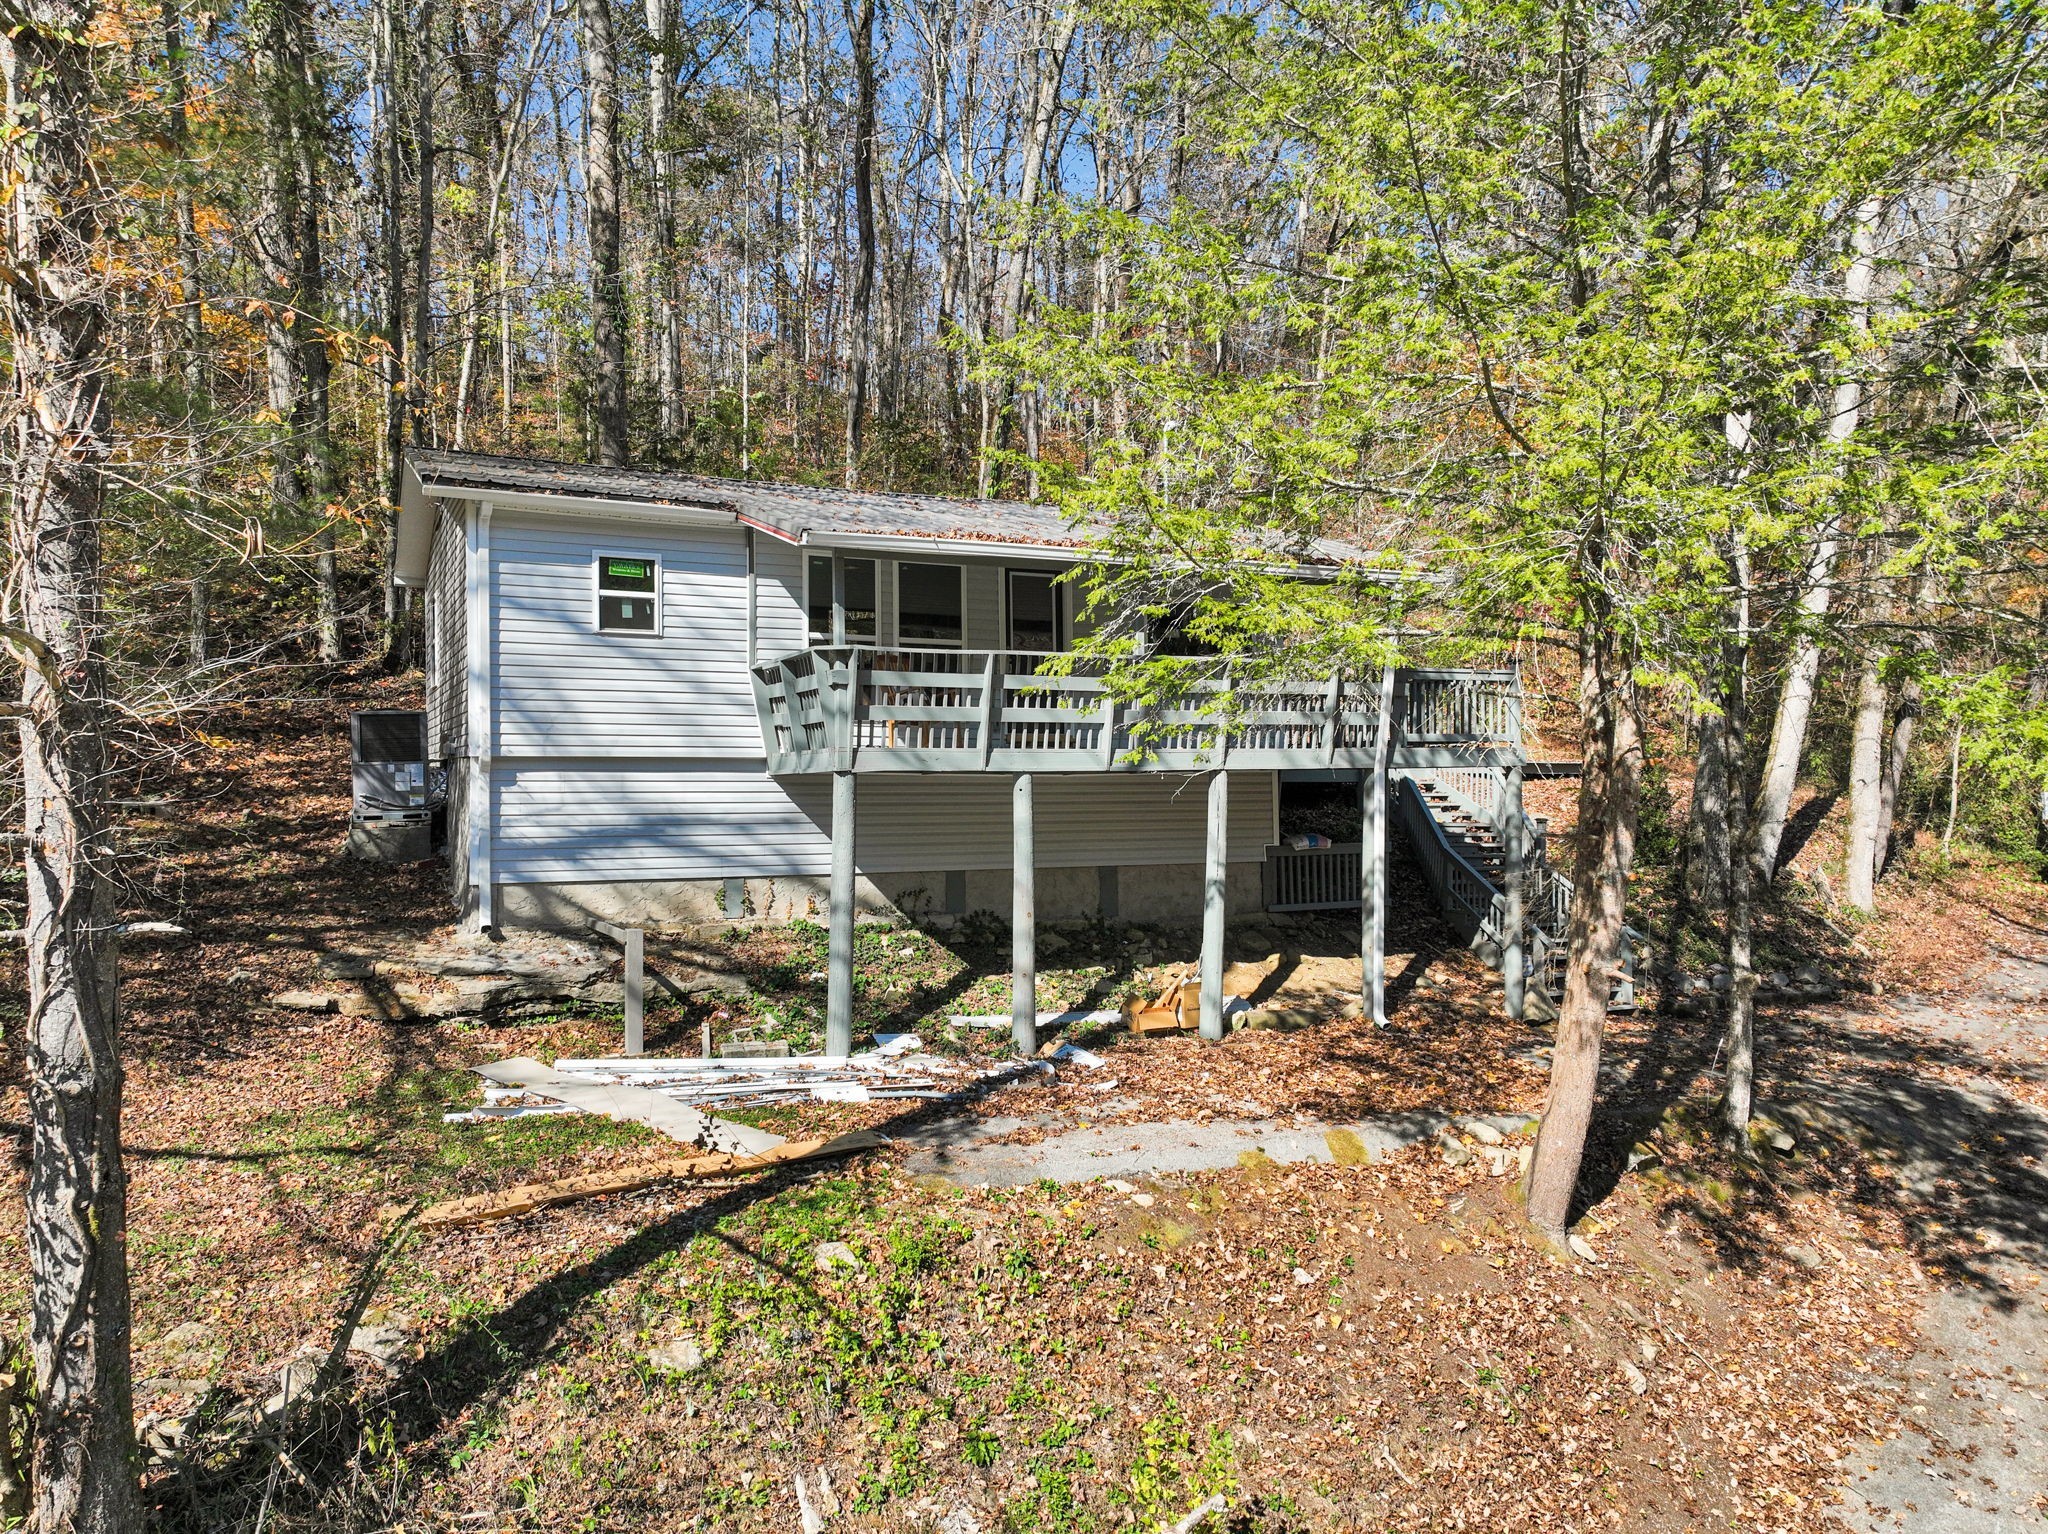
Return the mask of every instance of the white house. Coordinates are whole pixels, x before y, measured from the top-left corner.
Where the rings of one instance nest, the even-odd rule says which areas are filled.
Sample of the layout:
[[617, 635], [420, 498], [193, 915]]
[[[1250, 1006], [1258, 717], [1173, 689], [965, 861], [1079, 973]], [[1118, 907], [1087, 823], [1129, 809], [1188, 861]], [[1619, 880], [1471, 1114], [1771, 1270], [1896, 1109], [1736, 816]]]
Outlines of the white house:
[[1084, 557], [1083, 534], [1042, 505], [838, 491], [423, 449], [409, 454], [398, 536], [398, 579], [425, 592], [430, 750], [447, 768], [454, 897], [475, 924], [552, 926], [829, 912], [835, 932], [834, 1013], [856, 906], [926, 915], [990, 908], [1019, 918], [1205, 919], [1219, 973], [1223, 914], [1270, 902], [1282, 773], [1363, 774], [1368, 815], [1365, 853], [1346, 848], [1349, 889], [1292, 904], [1360, 904], [1374, 928], [1387, 789], [1407, 782], [1418, 829], [1467, 867], [1430, 866], [1448, 906], [1461, 879], [1487, 882], [1476, 903], [1495, 905], [1520, 836], [1462, 848], [1437, 796], [1449, 794], [1497, 830], [1520, 764], [1519, 686], [1511, 673], [1408, 673], [1304, 680], [1241, 705], [1228, 732], [1196, 712], [1149, 716], [1150, 747], [1134, 760], [1131, 713], [1090, 677], [1040, 678], [1038, 662], [1075, 639], [1076, 594], [1056, 579]]

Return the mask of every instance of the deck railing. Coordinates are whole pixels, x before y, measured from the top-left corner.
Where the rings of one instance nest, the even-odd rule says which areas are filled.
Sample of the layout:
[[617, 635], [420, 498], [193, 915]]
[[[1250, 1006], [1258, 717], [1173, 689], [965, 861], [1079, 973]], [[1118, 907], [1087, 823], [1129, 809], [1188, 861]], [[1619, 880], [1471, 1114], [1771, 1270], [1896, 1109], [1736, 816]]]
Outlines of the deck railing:
[[1342, 843], [1317, 848], [1268, 847], [1262, 865], [1262, 907], [1268, 912], [1302, 912], [1357, 908], [1361, 903], [1362, 881], [1361, 844]]
[[[753, 667], [754, 687], [770, 772], [929, 771], [1291, 770], [1370, 767], [1380, 727], [1378, 676], [1260, 682], [1233, 689], [1229, 673], [1212, 662], [1190, 660], [1187, 686], [1171, 706], [1121, 702], [1109, 694], [1100, 671], [1078, 662], [1070, 675], [1041, 675], [1047, 656], [1036, 652], [846, 647], [801, 650]], [[1513, 673], [1404, 672], [1398, 674], [1396, 746], [1474, 751], [1478, 761], [1495, 748], [1519, 749], [1519, 688]], [[1406, 721], [1419, 708], [1419, 730]]]
[[1047, 655], [1031, 652], [835, 647], [800, 651], [754, 667], [754, 684], [770, 771], [1073, 771], [1327, 768], [1369, 766], [1379, 726], [1378, 678], [1335, 678], [1296, 683], [1264, 683], [1232, 693], [1229, 674], [1201, 661], [1174, 706], [1123, 703], [1110, 696], [1099, 671], [1080, 668], [1068, 676], [1040, 674]]

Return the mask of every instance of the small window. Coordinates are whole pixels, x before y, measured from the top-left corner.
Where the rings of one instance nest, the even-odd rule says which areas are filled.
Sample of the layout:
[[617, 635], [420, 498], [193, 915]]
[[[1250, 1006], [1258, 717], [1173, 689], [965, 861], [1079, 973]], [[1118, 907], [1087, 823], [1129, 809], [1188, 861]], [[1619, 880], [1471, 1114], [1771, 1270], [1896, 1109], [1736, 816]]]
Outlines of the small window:
[[[878, 634], [877, 567], [874, 559], [850, 558], [839, 561], [844, 585], [843, 641], [847, 643], [873, 642]], [[828, 555], [810, 555], [806, 562], [808, 631], [811, 644], [826, 645], [834, 643], [833, 600], [834, 558]]]
[[963, 642], [962, 568], [956, 565], [903, 563], [898, 566], [898, 636], [903, 644], [958, 648]]
[[648, 556], [599, 553], [596, 557], [597, 597], [597, 626], [601, 632], [660, 634], [659, 590], [660, 560]]

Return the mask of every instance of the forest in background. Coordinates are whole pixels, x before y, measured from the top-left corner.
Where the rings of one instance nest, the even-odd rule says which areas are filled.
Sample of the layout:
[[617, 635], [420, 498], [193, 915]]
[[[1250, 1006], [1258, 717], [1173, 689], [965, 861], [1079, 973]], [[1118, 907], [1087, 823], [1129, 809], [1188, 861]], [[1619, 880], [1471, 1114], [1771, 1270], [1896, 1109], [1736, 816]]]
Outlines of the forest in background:
[[1115, 275], [1089, 240], [1052, 231], [1045, 212], [1058, 199], [1099, 200], [1135, 216], [1205, 190], [1182, 105], [1146, 88], [1146, 43], [1059, 6], [850, 4], [484, 6], [387, 0], [363, 6], [272, 0], [236, 9], [134, 6], [109, 13], [131, 138], [115, 157], [133, 193], [110, 347], [121, 356], [127, 518], [151, 570], [157, 647], [177, 627], [194, 663], [292, 633], [326, 660], [404, 645], [396, 596], [372, 605], [402, 450], [414, 444], [888, 488], [1030, 493], [1036, 476], [1001, 455], [1075, 449], [1103, 411], [1002, 379], [980, 364], [988, 341], [1014, 336], [1034, 294], [1113, 308]]

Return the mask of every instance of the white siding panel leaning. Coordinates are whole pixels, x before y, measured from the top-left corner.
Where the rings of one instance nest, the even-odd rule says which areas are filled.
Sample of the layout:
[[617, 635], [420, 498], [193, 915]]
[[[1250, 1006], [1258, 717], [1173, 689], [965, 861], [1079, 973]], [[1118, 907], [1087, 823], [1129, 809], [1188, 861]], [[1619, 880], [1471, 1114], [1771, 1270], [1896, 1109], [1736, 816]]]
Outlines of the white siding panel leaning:
[[[762, 747], [746, 659], [745, 539], [738, 528], [679, 529], [624, 522], [549, 520], [501, 511], [494, 520], [491, 550], [497, 611], [495, 756], [504, 757], [675, 756], [717, 758], [759, 756]], [[596, 628], [595, 557], [597, 552], [643, 552], [661, 558], [661, 633], [600, 633]]]

